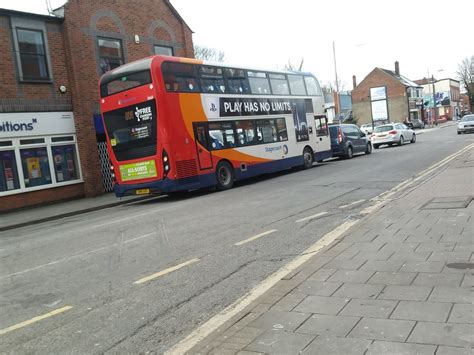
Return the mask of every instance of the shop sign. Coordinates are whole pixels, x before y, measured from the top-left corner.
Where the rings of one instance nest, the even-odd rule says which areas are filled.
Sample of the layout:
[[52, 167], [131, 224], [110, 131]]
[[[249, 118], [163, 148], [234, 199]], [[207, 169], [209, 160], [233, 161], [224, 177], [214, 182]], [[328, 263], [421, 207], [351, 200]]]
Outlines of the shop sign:
[[21, 113], [0, 113], [0, 139], [7, 138], [47, 135], [64, 134], [74, 134], [75, 130], [73, 114], [72, 112], [25, 112]]

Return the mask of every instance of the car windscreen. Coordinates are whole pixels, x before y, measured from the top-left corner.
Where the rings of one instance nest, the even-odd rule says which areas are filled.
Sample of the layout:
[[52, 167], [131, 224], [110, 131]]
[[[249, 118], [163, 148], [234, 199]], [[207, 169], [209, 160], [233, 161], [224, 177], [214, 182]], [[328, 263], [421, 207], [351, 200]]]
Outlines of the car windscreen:
[[375, 128], [375, 132], [377, 133], [382, 132], [387, 132], [394, 129], [393, 126], [389, 125], [391, 126], [380, 126]]
[[474, 121], [474, 115], [466, 115], [468, 116], [464, 116], [462, 119], [462, 121]]
[[121, 161], [146, 157], [156, 154], [157, 138], [157, 124], [156, 105], [155, 100], [150, 100], [145, 102], [105, 113], [103, 114], [105, 126], [112, 149], [118, 161]]
[[139, 72], [131, 73], [118, 77], [117, 77], [110, 81], [106, 82], [102, 84], [100, 89], [101, 93], [101, 97], [105, 97], [111, 95], [127, 90], [148, 84], [150, 84], [152, 80], [151, 78], [151, 74], [149, 70], [145, 70]]

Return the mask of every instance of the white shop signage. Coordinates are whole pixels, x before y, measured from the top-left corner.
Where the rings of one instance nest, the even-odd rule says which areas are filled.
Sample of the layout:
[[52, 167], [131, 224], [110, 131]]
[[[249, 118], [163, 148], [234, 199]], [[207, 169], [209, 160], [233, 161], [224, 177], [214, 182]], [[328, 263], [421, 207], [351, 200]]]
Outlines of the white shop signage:
[[40, 136], [62, 134], [74, 134], [75, 132], [74, 117], [72, 112], [24, 112], [22, 113], [0, 113], [0, 139], [9, 138], [35, 136]]

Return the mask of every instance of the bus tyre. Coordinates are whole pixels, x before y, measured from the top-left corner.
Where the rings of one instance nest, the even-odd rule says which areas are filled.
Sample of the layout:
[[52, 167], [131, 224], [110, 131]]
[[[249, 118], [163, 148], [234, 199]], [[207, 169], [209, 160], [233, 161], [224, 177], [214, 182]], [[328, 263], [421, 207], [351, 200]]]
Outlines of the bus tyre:
[[223, 161], [218, 164], [216, 171], [216, 177], [217, 183], [216, 185], [217, 189], [221, 191], [230, 189], [233, 185], [234, 181], [234, 171], [232, 167], [228, 162], [224, 161]]
[[306, 147], [303, 152], [303, 169], [308, 169], [312, 167], [313, 166], [314, 156], [312, 149], [308, 147]]

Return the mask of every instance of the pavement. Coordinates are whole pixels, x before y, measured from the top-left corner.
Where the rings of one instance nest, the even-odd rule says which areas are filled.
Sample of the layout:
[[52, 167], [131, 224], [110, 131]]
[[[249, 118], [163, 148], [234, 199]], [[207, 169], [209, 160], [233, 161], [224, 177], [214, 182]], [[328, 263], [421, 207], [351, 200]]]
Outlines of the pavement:
[[129, 196], [118, 199], [113, 193], [107, 193], [97, 197], [77, 199], [52, 204], [33, 207], [0, 214], [0, 231], [5, 231], [44, 222], [81, 214], [130, 203], [140, 201], [144, 199], [151, 198], [152, 196]]
[[280, 279], [267, 291], [244, 307], [223, 324], [219, 325], [221, 319], [245, 302], [245, 298], [214, 317], [172, 348], [168, 353], [213, 354], [384, 354], [474, 354], [474, 183], [474, 150], [472, 144], [460, 154], [436, 165], [426, 173], [374, 199], [374, 206], [349, 229], [320, 250], [306, 252], [312, 255], [306, 262], [290, 272], [279, 273]]
[[[0, 231], [4, 231], [31, 225], [95, 211], [103, 209], [140, 201], [145, 199], [156, 198], [156, 196], [127, 196], [119, 199], [112, 193], [107, 193], [97, 197], [73, 200], [47, 205], [43, 205], [5, 213], [0, 213]], [[417, 135], [431, 132], [454, 125], [453, 121], [448, 123], [434, 127], [421, 130], [416, 130]]]

